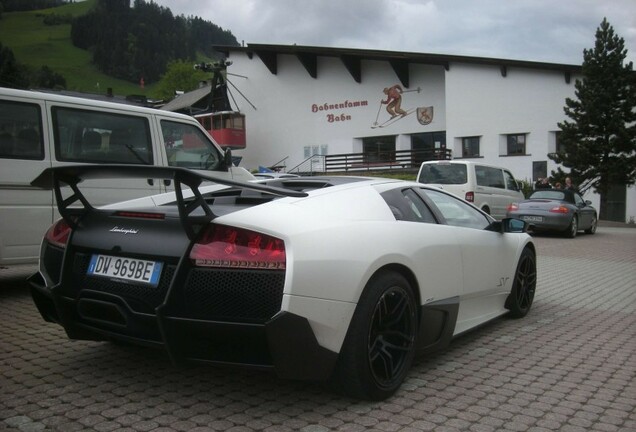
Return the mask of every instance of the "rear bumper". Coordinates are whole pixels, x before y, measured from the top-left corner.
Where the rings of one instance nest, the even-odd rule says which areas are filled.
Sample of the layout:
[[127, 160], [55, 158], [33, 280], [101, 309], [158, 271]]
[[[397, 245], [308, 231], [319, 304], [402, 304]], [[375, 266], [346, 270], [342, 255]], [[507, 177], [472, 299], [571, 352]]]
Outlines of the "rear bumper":
[[[551, 215], [547, 215], [544, 213], [539, 214], [527, 213], [508, 213], [508, 217], [518, 218], [527, 222], [527, 224], [533, 226], [535, 231], [563, 231], [567, 229], [571, 222], [571, 216]], [[526, 220], [527, 218], [542, 217], [541, 221]]]
[[37, 273], [29, 279], [33, 299], [42, 317], [47, 321], [60, 324], [71, 339], [97, 340], [119, 340], [164, 350], [175, 364], [188, 361], [270, 370], [280, 377], [289, 379], [322, 380], [329, 378], [335, 366], [338, 354], [320, 346], [307, 318], [283, 310], [263, 323], [217, 321], [180, 316], [170, 313], [164, 305], [157, 307], [153, 313], [141, 312], [133, 309], [122, 296], [97, 291], [83, 290], [80, 296], [75, 298], [63, 295], [59, 284], [48, 287], [41, 273]]

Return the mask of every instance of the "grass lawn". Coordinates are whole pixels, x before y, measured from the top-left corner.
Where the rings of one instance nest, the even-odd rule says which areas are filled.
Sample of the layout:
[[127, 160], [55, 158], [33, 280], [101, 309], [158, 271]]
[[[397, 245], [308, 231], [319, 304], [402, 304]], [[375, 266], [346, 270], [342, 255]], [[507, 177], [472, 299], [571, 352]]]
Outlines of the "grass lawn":
[[65, 77], [68, 90], [96, 93], [105, 93], [108, 88], [112, 88], [114, 93], [119, 95], [140, 94], [151, 95], [154, 85], [149, 85], [142, 89], [137, 84], [113, 78], [103, 74], [94, 67], [91, 62], [91, 53], [73, 46], [70, 37], [71, 25], [67, 24], [50, 26], [43, 23], [43, 17], [48, 14], [66, 15], [77, 16], [84, 14], [95, 5], [96, 0], [87, 0], [55, 8], [35, 11], [3, 13], [0, 23], [0, 40], [4, 46], [9, 47], [14, 53], [18, 62], [25, 64], [34, 69], [38, 69], [45, 65]]

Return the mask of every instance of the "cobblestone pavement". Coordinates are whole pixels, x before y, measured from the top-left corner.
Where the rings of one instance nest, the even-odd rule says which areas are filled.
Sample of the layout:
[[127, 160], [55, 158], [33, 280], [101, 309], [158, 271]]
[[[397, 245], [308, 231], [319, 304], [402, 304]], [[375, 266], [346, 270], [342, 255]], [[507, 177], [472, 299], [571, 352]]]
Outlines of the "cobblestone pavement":
[[595, 236], [582, 235], [572, 240], [548, 236], [537, 237], [539, 277], [534, 307], [525, 320], [500, 319], [455, 340], [446, 351], [418, 361], [395, 396], [383, 402], [362, 402], [340, 397], [319, 384], [278, 380], [269, 374], [205, 366], [173, 367], [163, 355], [146, 349], [99, 342], [69, 341], [60, 327], [41, 320], [21, 279], [34, 269], [30, 267], [0, 271], [0, 429], [27, 431], [49, 430], [218, 431], [407, 431], [424, 430], [447, 431], [636, 431], [636, 229], [600, 227]]

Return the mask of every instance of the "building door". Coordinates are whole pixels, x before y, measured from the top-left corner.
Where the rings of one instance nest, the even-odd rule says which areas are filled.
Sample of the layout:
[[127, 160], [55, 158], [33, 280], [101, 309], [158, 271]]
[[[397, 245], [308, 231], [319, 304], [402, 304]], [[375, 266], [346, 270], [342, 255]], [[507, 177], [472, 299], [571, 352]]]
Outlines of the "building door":
[[609, 190], [606, 196], [601, 196], [601, 206], [599, 219], [604, 220], [622, 222], [626, 222], [626, 193], [627, 189], [626, 185], [612, 185]]
[[413, 166], [417, 166], [425, 161], [439, 159], [438, 155], [440, 150], [446, 150], [446, 131], [439, 131], [441, 132], [420, 133], [411, 135], [411, 146], [413, 153]]
[[363, 138], [363, 153], [364, 163], [373, 164], [391, 162], [395, 161], [396, 139], [395, 134], [390, 136], [382, 136]]

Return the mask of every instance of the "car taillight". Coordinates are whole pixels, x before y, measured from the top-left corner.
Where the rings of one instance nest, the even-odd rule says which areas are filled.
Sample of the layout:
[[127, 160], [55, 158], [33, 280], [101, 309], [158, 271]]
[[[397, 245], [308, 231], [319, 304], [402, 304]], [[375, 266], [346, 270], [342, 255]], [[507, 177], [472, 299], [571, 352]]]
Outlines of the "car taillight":
[[190, 258], [196, 266], [207, 267], [217, 267], [251, 269], [286, 269], [286, 255], [284, 241], [274, 237], [249, 230], [219, 225], [209, 225], [201, 234], [190, 252]]
[[558, 213], [565, 214], [569, 213], [569, 209], [567, 207], [563, 206], [556, 206], [552, 208], [549, 211], [553, 213]]
[[51, 244], [61, 248], [65, 248], [72, 230], [68, 223], [64, 219], [60, 219], [49, 228], [45, 235], [45, 239]]
[[465, 196], [465, 200], [468, 202], [474, 202], [474, 192], [470, 191], [472, 192], [466, 192]]
[[518, 204], [516, 203], [510, 203], [507, 207], [507, 211], [509, 212], [513, 211], [517, 211], [519, 208]]

